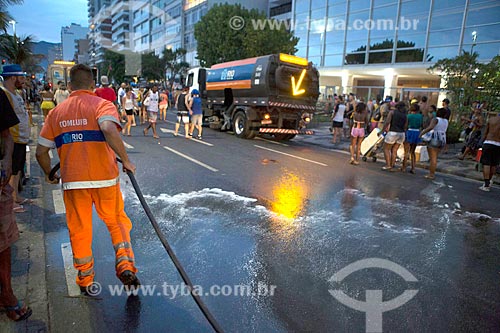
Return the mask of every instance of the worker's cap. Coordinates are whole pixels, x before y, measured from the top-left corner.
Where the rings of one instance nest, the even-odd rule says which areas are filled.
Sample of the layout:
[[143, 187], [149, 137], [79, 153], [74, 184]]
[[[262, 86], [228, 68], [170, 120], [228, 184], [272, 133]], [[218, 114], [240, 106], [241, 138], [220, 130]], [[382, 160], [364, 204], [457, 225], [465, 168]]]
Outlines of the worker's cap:
[[416, 99], [412, 99], [410, 104], [418, 103], [418, 100]]
[[199, 91], [197, 89], [193, 89], [191, 93], [194, 95], [199, 95]]
[[4, 77], [19, 76], [26, 76], [26, 72], [23, 72], [21, 66], [17, 64], [8, 64], [10, 65], [5, 65], [3, 66], [1, 75]]

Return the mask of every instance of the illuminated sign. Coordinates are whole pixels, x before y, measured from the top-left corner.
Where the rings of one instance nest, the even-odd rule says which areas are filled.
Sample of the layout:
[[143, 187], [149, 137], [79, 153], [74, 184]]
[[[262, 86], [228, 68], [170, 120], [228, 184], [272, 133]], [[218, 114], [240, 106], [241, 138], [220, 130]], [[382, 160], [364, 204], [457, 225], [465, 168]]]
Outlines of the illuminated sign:
[[297, 82], [296, 84], [295, 78], [292, 74], [291, 78], [292, 88], [292, 92], [293, 96], [301, 95], [301, 94], [305, 93], [305, 90], [300, 88], [301, 85], [303, 80], [306, 73], [306, 69], [303, 69]]
[[308, 61], [307, 59], [298, 57], [291, 55], [280, 53], [280, 56], [279, 54], [280, 61], [289, 63], [303, 66], [307, 66], [308, 65]]
[[68, 65], [72, 66], [75, 65], [75, 62], [71, 61], [67, 61], [57, 60], [52, 64], [61, 65]]

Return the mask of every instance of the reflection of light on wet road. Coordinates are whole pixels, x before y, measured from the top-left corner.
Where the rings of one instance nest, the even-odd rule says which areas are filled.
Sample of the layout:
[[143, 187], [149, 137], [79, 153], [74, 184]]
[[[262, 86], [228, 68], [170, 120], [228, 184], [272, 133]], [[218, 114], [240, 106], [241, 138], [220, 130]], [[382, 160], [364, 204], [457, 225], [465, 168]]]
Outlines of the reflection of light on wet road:
[[307, 193], [306, 184], [302, 181], [295, 174], [289, 173], [284, 175], [273, 189], [273, 196], [272, 211], [278, 215], [291, 219], [296, 218], [302, 210], [303, 208]]

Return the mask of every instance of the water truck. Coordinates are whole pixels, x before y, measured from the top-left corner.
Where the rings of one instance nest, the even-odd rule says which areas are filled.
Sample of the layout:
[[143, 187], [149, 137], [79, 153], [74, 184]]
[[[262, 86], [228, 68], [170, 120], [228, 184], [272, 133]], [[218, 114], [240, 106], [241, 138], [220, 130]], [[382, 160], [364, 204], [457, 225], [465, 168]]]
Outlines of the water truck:
[[191, 89], [197, 89], [201, 94], [204, 117], [204, 123], [208, 123], [211, 129], [232, 130], [237, 137], [251, 139], [262, 133], [273, 135], [278, 140], [290, 140], [298, 134], [314, 134], [305, 128], [313, 114], [319, 94], [319, 73], [312, 63], [306, 59], [286, 54], [274, 54], [217, 64], [209, 68], [194, 68], [189, 70], [186, 79], [186, 85]]

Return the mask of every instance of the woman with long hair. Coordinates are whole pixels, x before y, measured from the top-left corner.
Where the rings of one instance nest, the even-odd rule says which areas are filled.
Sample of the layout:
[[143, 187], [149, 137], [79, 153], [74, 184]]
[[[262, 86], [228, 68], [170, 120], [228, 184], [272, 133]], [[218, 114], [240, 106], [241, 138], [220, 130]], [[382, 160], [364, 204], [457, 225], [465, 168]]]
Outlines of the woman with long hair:
[[127, 118], [127, 122], [125, 126], [122, 131], [122, 133], [128, 135], [126, 136], [131, 136], [130, 132], [133, 121], [134, 115], [134, 108], [137, 107], [137, 104], [135, 95], [130, 87], [126, 87], [128, 88], [125, 88], [125, 94], [122, 98], [121, 104], [123, 107], [125, 111]]
[[45, 84], [43, 90], [40, 94], [40, 95], [42, 99], [41, 108], [43, 112], [43, 115], [44, 119], [45, 119], [50, 111], [55, 107], [54, 98], [54, 93], [52, 92], [49, 84]]
[[366, 106], [364, 103], [360, 102], [355, 105], [353, 116], [353, 126], [351, 130], [351, 142], [350, 149], [351, 157], [350, 164], [357, 165], [359, 164], [359, 159], [361, 144], [365, 136], [365, 129], [367, 122], [368, 117]]
[[445, 117], [447, 112], [445, 108], [441, 108], [437, 110], [436, 117], [432, 119], [430, 125], [425, 129], [421, 132], [420, 137], [423, 137], [426, 133], [431, 132], [431, 140], [427, 142], [428, 151], [430, 162], [429, 170], [429, 174], [424, 177], [430, 179], [434, 179], [437, 165], [437, 157], [441, 150], [446, 144], [446, 133], [448, 125], [448, 121]]

